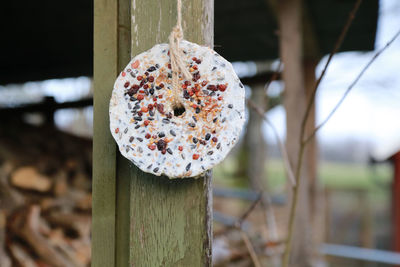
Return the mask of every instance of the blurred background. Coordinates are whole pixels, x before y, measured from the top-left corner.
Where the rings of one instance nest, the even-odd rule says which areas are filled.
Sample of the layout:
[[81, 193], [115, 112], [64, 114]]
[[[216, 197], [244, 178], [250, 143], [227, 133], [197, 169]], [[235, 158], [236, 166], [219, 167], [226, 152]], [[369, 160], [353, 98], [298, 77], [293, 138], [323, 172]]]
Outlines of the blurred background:
[[[93, 102], [92, 72], [93, 66], [93, 2], [88, 0], [59, 2], [47, 1], [38, 2], [1, 2], [0, 15], [2, 37], [0, 57], [0, 266], [87, 266], [90, 262], [91, 197]], [[299, 207], [304, 219], [301, 223], [307, 240], [293, 243], [314, 266], [400, 266], [400, 78], [399, 73], [400, 41], [396, 40], [375, 61], [345, 99], [337, 111], [318, 133], [306, 153], [306, 199]], [[280, 148], [273, 130], [254, 109], [248, 107], [246, 127], [239, 143], [224, 162], [213, 171], [214, 221], [213, 261], [215, 266], [252, 266], [253, 262], [237, 228], [238, 219], [246, 217], [240, 226], [248, 234], [262, 266], [276, 266], [276, 256], [282, 253], [287, 231], [289, 204], [291, 195]], [[280, 32], [275, 1], [259, 0], [237, 1], [215, 0], [215, 50], [231, 62], [245, 87], [247, 98], [264, 110], [282, 142], [286, 140], [290, 160], [292, 159], [287, 121], [301, 121], [302, 115], [292, 117], [282, 73], [285, 67], [279, 59], [279, 44]], [[400, 28], [400, 2], [396, 0], [367, 0], [362, 2], [339, 51], [333, 58], [319, 87], [310, 119], [315, 126], [323, 122], [365, 65], [393, 36]], [[313, 84], [319, 76], [355, 2], [349, 0], [303, 1], [303, 68], [306, 87]], [[257, 205], [246, 214], [252, 203]]]

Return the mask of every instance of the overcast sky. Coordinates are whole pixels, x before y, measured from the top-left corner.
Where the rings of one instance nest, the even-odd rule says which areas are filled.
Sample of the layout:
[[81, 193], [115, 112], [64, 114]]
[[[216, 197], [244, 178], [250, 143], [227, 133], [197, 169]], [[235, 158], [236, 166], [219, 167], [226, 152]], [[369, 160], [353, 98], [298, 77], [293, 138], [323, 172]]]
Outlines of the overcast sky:
[[[383, 158], [400, 149], [400, 39], [397, 39], [373, 64], [348, 96], [340, 108], [326, 125], [321, 130], [318, 136], [321, 142], [335, 142], [350, 138], [356, 138], [369, 144], [371, 151], [376, 157]], [[339, 54], [334, 57], [322, 82], [317, 97], [317, 120], [322, 121], [328, 114], [350, 84], [373, 55], [374, 52], [363, 53], [357, 52], [348, 52]], [[387, 43], [400, 28], [400, 1], [394, 0], [381, 0], [380, 5], [378, 28], [375, 48], [379, 49]], [[284, 114], [282, 107], [279, 107], [268, 113], [283, 137], [285, 131]], [[326, 56], [317, 67], [317, 76], [321, 72], [326, 59]]]

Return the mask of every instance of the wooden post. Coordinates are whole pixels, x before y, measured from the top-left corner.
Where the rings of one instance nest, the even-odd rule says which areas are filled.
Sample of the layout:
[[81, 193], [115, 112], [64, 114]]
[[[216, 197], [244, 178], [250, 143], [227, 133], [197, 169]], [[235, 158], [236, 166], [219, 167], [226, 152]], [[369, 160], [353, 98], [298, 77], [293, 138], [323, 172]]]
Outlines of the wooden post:
[[[144, 51], [159, 43], [168, 42], [168, 36], [172, 28], [176, 23], [176, 0], [121, 0], [117, 1], [107, 0], [95, 0], [94, 11], [94, 78], [95, 94], [94, 98], [93, 201], [93, 229], [92, 262], [93, 266], [211, 266], [211, 172], [199, 179], [170, 180], [165, 177], [158, 177], [144, 173], [120, 155], [112, 138], [109, 129], [108, 106], [114, 82], [118, 74], [129, 61], [131, 57]], [[213, 46], [213, 0], [183, 0], [183, 27], [186, 40], [205, 45]]]
[[[245, 165], [247, 168], [247, 173], [250, 184], [252, 189], [257, 190], [263, 189], [266, 186], [263, 182], [265, 178], [265, 173], [264, 169], [266, 158], [266, 146], [263, 135], [263, 131], [262, 127], [263, 123], [263, 119], [255, 110], [251, 109], [249, 111], [249, 117], [246, 134], [245, 135], [245, 149], [247, 149], [248, 156]], [[259, 106], [266, 107], [266, 100], [267, 100], [265, 91], [264, 84], [259, 84], [253, 86], [251, 94], [251, 100]]]
[[[284, 0], [278, 2], [278, 18], [280, 30], [280, 54], [284, 67], [282, 75], [285, 86], [284, 106], [286, 111], [286, 145], [291, 165], [295, 171], [297, 167], [298, 155], [300, 148], [300, 141], [302, 117], [305, 112], [306, 106], [306, 95], [304, 79], [304, 73], [302, 61], [303, 55], [302, 13], [302, 0]], [[301, 167], [300, 180], [298, 187], [298, 193], [296, 214], [294, 224], [294, 228], [290, 253], [290, 263], [284, 262], [284, 266], [310, 266], [311, 245], [309, 246], [311, 240], [310, 235], [309, 207], [307, 169]], [[307, 159], [305, 156], [302, 164], [307, 165]]]

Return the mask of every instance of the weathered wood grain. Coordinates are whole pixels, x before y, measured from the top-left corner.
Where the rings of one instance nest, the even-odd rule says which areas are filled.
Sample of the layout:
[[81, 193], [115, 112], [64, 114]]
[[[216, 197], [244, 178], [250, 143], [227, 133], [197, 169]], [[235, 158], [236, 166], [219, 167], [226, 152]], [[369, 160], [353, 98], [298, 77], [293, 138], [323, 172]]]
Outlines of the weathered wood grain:
[[[118, 153], [108, 129], [108, 105], [114, 81], [118, 73], [129, 61], [131, 57], [148, 49], [157, 43], [167, 42], [169, 33], [176, 22], [176, 0], [121, 0], [117, 1], [103, 0], [95, 0], [95, 88], [94, 133], [93, 226], [93, 266], [211, 266], [211, 172], [199, 179], [172, 180], [143, 173]], [[213, 40], [213, 0], [183, 0], [183, 26], [186, 39], [205, 45], [212, 46]]]
[[167, 178], [151, 177], [136, 169], [134, 178], [131, 187], [131, 209], [130, 262], [132, 266], [211, 266], [211, 230], [209, 222], [211, 216], [209, 211], [210, 197], [208, 192], [211, 176], [197, 180], [171, 180]]
[[108, 111], [109, 101], [113, 84], [117, 74], [118, 42], [117, 28], [118, 2], [110, 0], [95, 0], [94, 5], [94, 114], [93, 157], [93, 209], [92, 214], [93, 218], [92, 229], [92, 266], [114, 266], [115, 260], [115, 215], [116, 203], [115, 199], [116, 189], [116, 145], [108, 129], [109, 121]]
[[[118, 151], [117, 160], [117, 169], [116, 208], [116, 247], [115, 245], [116, 257], [115, 266], [119, 266], [123, 267], [128, 266], [129, 258], [129, 230], [130, 214], [129, 210], [130, 200], [130, 186], [131, 178], [129, 174], [130, 170], [132, 164], [125, 160]], [[118, 0], [118, 56], [117, 60], [118, 68], [118, 72], [122, 71], [131, 58], [131, 0]]]
[[[143, 173], [135, 167], [131, 174], [130, 210], [131, 214], [130, 231], [130, 266], [211, 266], [211, 173], [206, 177], [198, 179], [172, 180]], [[132, 2], [131, 12], [132, 16], [132, 43], [131, 50], [133, 56], [150, 48], [157, 43], [168, 42], [168, 37], [172, 28], [176, 23], [176, 0], [160, 1], [136, 1]], [[185, 39], [202, 44], [211, 46], [213, 33], [213, 1], [207, 0], [183, 1], [183, 26]]]

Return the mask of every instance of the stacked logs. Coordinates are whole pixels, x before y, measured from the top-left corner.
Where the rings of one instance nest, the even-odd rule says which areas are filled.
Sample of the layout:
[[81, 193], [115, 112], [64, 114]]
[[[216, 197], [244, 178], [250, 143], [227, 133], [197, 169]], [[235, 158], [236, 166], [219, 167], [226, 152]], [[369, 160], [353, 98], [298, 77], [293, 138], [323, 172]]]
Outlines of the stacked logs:
[[63, 133], [51, 126], [31, 126], [20, 121], [2, 120], [0, 127], [0, 267], [17, 266], [41, 267], [46, 266], [89, 266], [91, 257], [90, 253], [91, 209], [91, 191], [92, 145], [91, 141]]

